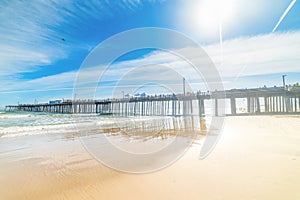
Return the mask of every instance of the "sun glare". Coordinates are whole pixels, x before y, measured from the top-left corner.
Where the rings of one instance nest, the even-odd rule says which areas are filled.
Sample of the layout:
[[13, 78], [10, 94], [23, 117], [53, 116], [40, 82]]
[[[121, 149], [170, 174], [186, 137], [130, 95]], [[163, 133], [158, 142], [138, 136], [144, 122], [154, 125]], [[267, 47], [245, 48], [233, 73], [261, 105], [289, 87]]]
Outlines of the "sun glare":
[[210, 32], [210, 28], [217, 27], [221, 24], [219, 23], [225, 23], [227, 19], [228, 21], [230, 18], [230, 16], [232, 12], [232, 1], [230, 0], [203, 0], [196, 6], [200, 9], [199, 10], [195, 16], [199, 21], [198, 22], [198, 26], [205, 28]]
[[184, 16], [182, 16], [185, 22], [184, 23], [195, 31], [199, 32], [203, 35], [209, 36], [212, 34], [218, 34], [221, 25], [227, 22], [233, 18], [231, 18], [233, 11], [233, 0], [204, 0], [198, 1], [189, 1], [188, 5], [184, 6], [183, 10]]

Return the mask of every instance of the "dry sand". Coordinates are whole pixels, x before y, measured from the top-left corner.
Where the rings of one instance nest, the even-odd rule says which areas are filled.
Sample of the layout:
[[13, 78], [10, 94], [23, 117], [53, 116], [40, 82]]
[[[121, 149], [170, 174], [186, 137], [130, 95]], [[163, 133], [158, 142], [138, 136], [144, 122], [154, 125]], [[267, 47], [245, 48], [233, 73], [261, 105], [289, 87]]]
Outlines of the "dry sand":
[[194, 144], [184, 156], [171, 166], [157, 172], [137, 175], [118, 172], [105, 167], [91, 157], [83, 148], [78, 138], [74, 137], [65, 137], [58, 135], [38, 135], [15, 138], [0, 138], [0, 199], [126, 199], [250, 199], [300, 199], [300, 118], [295, 116], [247, 116], [243, 117], [227, 117], [222, 136], [213, 152], [203, 160], [198, 159], [200, 148], [200, 144]]

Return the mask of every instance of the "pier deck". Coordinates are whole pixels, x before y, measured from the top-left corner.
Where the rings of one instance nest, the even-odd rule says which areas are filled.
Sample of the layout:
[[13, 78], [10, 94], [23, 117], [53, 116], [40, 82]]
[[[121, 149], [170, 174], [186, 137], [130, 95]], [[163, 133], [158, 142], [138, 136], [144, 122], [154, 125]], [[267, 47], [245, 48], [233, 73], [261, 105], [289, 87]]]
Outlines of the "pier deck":
[[[6, 111], [19, 111], [65, 113], [90, 113], [109, 114], [121, 116], [155, 116], [165, 116], [196, 115], [201, 116], [205, 115], [206, 107], [206, 101], [210, 101], [213, 105], [213, 112], [215, 116], [221, 115], [225, 115], [224, 106], [224, 102], [222, 105], [221, 101], [229, 101], [230, 113], [225, 114], [230, 115], [261, 114], [291, 114], [293, 113], [300, 114], [300, 87], [291, 87], [285, 89], [281, 87], [275, 87], [271, 88], [237, 89], [221, 91], [217, 91], [201, 93], [192, 93], [188, 95], [177, 94], [169, 95], [159, 95], [143, 97], [136, 97], [115, 99], [93, 100], [70, 100], [52, 104], [48, 103], [11, 105], [6, 106]], [[236, 103], [237, 99], [243, 99], [247, 102], [246, 111], [242, 112], [238, 112]]]

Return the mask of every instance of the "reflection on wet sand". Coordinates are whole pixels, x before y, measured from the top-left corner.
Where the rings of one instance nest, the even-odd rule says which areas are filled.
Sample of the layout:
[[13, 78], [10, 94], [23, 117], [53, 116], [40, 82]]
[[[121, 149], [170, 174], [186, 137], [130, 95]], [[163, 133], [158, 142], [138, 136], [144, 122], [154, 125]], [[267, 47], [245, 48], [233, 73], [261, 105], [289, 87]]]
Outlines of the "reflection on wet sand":
[[155, 118], [149, 118], [145, 117], [137, 119], [115, 119], [114, 123], [111, 124], [107, 127], [98, 127], [92, 126], [86, 131], [87, 135], [102, 134], [102, 133], [113, 136], [117, 136], [121, 135], [128, 138], [128, 137], [136, 139], [146, 139], [157, 138], [164, 139], [170, 136], [193, 137], [207, 134], [207, 126], [204, 117], [188, 116], [190, 117], [177, 117]]
[[200, 130], [206, 126], [200, 123], [205, 123], [204, 119], [199, 119], [198, 117], [188, 116], [183, 117], [145, 117], [123, 118], [118, 118], [114, 119], [114, 123], [104, 126], [106, 127], [91, 128], [84, 137], [80, 138], [87, 151], [97, 160], [107, 166], [123, 172], [138, 173], [152, 172], [168, 166], [173, 163], [182, 156], [187, 149], [193, 144], [195, 140], [201, 140], [206, 132], [206, 129]]

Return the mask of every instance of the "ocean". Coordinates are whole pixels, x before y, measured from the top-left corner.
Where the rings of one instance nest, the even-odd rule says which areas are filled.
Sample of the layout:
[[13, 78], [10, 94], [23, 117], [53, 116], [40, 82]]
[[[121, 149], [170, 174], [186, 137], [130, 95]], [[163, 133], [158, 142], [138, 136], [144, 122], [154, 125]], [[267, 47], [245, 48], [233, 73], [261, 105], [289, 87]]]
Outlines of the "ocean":
[[[105, 133], [113, 132], [115, 135], [119, 132], [146, 132], [150, 134], [149, 132], [154, 132], [178, 129], [200, 130], [201, 127], [199, 117], [184, 117], [158, 116], [139, 116], [119, 117], [106, 115], [106, 116], [95, 114], [59, 114], [36, 112], [8, 112], [2, 111], [0, 114], [0, 137], [13, 137], [31, 135], [58, 133], [62, 134], [64, 133], [79, 132], [86, 133], [90, 132]], [[205, 123], [209, 124], [210, 121], [208, 117]]]

